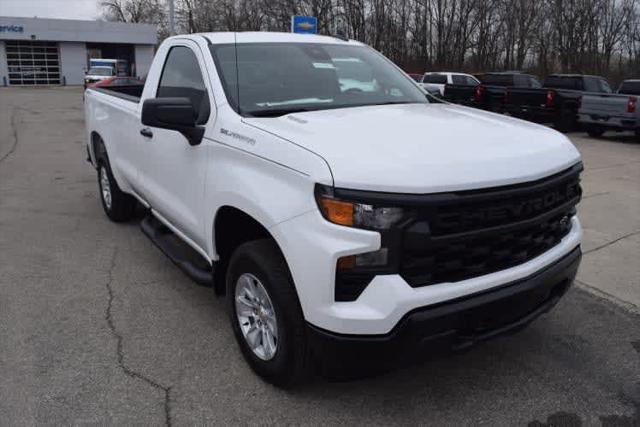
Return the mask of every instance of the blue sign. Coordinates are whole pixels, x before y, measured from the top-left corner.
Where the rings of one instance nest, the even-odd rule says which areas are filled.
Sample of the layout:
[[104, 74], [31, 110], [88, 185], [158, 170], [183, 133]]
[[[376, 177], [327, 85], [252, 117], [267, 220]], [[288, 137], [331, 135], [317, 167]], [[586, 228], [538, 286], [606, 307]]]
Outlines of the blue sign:
[[25, 29], [21, 26], [15, 25], [9, 24], [11, 25], [0, 25], [0, 32], [8, 32], [23, 33]]
[[296, 33], [313, 34], [317, 34], [317, 18], [308, 16], [292, 16], [291, 21], [291, 32]]

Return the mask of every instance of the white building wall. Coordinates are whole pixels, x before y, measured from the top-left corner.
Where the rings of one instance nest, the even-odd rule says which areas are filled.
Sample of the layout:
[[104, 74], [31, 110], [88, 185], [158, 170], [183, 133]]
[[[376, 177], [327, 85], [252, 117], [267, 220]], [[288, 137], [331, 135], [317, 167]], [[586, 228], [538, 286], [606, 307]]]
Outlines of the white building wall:
[[8, 79], [9, 81], [8, 72], [8, 68], [5, 44], [3, 41], [0, 41], [0, 86], [8, 85]]
[[64, 76], [67, 85], [81, 85], [84, 81], [84, 74], [87, 67], [87, 52], [85, 43], [69, 42], [60, 42], [59, 45], [60, 52], [61, 80]]
[[156, 26], [148, 24], [136, 24], [113, 22], [35, 18], [13, 17], [0, 16], [0, 26], [15, 28], [15, 31], [3, 31], [0, 35], [4, 40], [40, 40], [74, 42], [117, 43], [130, 44], [144, 44], [155, 45], [157, 41]]
[[135, 45], [134, 50], [136, 70], [136, 77], [146, 77], [150, 68], [154, 55], [154, 46], [150, 45]]

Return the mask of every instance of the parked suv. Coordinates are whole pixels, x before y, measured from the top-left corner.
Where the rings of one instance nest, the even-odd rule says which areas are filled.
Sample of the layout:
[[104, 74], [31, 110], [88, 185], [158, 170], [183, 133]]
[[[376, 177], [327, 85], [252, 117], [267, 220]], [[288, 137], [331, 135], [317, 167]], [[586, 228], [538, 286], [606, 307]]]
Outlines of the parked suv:
[[86, 139], [92, 165], [96, 168], [101, 200], [106, 215], [115, 222], [130, 221], [138, 203], [149, 213], [140, 226], [156, 245], [195, 281], [210, 285], [227, 300], [230, 323], [242, 354], [255, 372], [276, 385], [288, 386], [304, 378], [312, 367], [326, 374], [390, 366], [423, 356], [437, 348], [462, 349], [498, 335], [518, 330], [553, 307], [572, 283], [580, 260], [581, 229], [575, 208], [580, 198], [581, 155], [565, 136], [541, 126], [441, 102], [425, 95], [409, 77], [384, 56], [362, 43], [324, 36], [242, 32], [180, 35], [166, 39], [159, 47], [144, 86], [88, 88], [86, 98]]

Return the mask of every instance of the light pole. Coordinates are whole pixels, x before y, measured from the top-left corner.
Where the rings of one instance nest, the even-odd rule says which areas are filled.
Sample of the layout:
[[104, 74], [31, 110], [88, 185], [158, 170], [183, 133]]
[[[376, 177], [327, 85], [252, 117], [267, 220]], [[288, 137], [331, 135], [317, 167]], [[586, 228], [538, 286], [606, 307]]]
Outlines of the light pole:
[[174, 0], [167, 0], [169, 5], [169, 35], [171, 36], [175, 35], [175, 26], [174, 11], [175, 13], [174, 4]]

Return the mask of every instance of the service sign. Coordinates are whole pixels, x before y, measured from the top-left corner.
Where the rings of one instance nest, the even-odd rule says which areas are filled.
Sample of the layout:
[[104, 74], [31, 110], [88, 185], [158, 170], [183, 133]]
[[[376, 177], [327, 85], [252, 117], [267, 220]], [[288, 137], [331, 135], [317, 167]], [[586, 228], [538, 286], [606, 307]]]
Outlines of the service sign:
[[10, 24], [8, 25], [0, 24], [0, 33], [9, 33], [7, 32], [16, 33], [23, 33], [24, 31], [24, 27], [19, 25], [14, 25]]
[[295, 33], [316, 34], [317, 32], [317, 18], [308, 16], [292, 16], [291, 21], [291, 32]]

